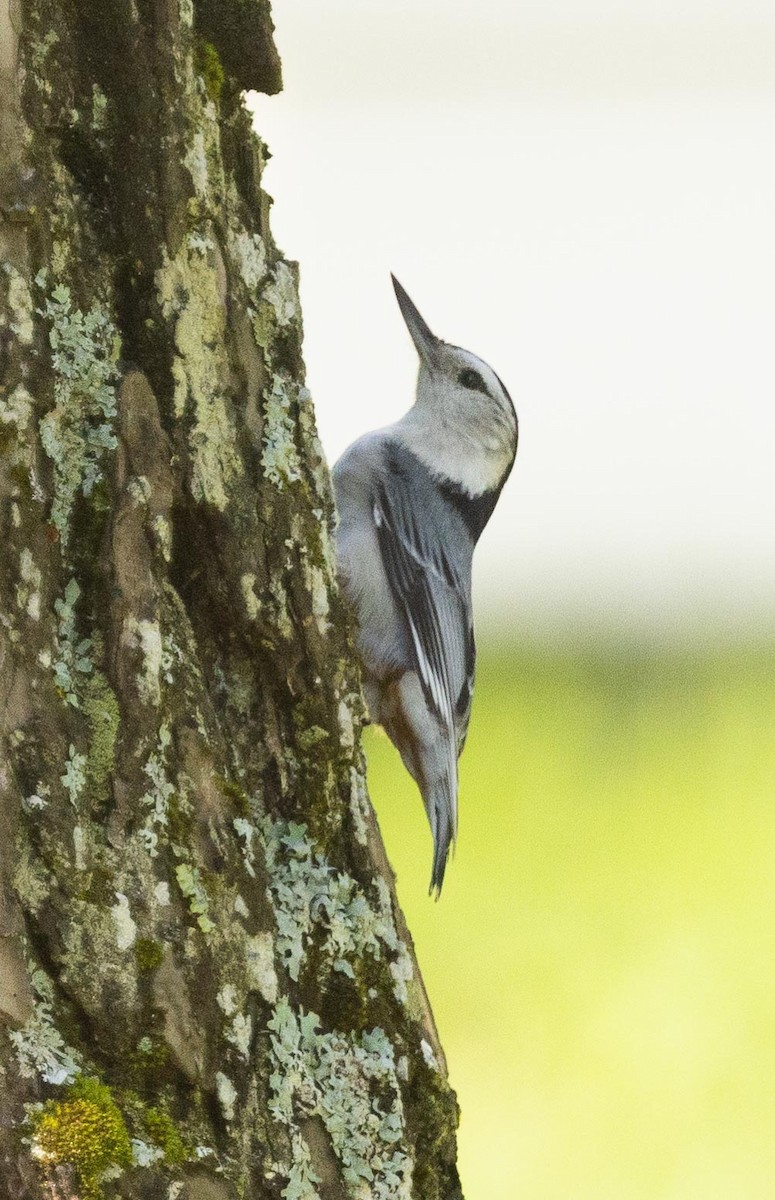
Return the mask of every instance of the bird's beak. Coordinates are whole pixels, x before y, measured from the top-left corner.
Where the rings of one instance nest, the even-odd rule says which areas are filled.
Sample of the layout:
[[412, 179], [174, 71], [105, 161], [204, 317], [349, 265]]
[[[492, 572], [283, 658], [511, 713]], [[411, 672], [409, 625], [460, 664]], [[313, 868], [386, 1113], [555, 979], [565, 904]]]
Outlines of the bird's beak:
[[440, 340], [431, 331], [416, 307], [399, 281], [391, 274], [394, 289], [400, 310], [410, 333], [421, 360], [431, 368], [437, 366], [438, 351]]

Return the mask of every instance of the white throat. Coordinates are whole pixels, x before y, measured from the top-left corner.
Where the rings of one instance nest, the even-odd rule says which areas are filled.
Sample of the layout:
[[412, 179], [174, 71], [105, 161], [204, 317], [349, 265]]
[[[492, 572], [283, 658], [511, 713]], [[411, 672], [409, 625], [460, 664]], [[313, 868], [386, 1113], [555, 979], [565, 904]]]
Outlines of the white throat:
[[435, 477], [448, 479], [459, 486], [472, 497], [496, 488], [501, 484], [513, 458], [513, 451], [497, 437], [482, 437], [481, 430], [436, 414], [415, 405], [395, 424], [394, 429], [407, 449], [423, 462]]

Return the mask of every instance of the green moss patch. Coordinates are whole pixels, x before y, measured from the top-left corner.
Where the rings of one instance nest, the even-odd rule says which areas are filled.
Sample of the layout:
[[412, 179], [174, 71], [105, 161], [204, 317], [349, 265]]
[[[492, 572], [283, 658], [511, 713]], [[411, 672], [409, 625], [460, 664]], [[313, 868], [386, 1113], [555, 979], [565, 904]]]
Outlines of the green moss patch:
[[98, 1200], [103, 1195], [102, 1178], [113, 1169], [122, 1170], [132, 1163], [132, 1146], [124, 1118], [107, 1086], [92, 1078], [79, 1077], [66, 1091], [64, 1100], [47, 1102], [37, 1119], [34, 1130], [35, 1142], [41, 1161], [51, 1164], [71, 1164], [76, 1170], [83, 1200]]
[[213, 44], [202, 39], [197, 39], [195, 54], [195, 68], [198, 74], [202, 77], [208, 97], [216, 104], [219, 102], [225, 78], [225, 74], [218, 51]]

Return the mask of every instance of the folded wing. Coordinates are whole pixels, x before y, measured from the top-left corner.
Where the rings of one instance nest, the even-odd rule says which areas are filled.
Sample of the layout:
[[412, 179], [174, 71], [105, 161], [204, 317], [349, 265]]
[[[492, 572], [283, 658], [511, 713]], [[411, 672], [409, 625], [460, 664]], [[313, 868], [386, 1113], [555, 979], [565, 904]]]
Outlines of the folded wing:
[[384, 568], [397, 605], [405, 620], [410, 634], [414, 663], [428, 707], [436, 719], [443, 746], [441, 770], [436, 757], [430, 758], [426, 778], [419, 780], [437, 846], [432, 887], [440, 887], [450, 841], [457, 835], [457, 759], [465, 738], [470, 710], [475, 654], [470, 601], [470, 572], [473, 543], [462, 521], [449, 509], [431, 475], [419, 464], [407, 469], [406, 452], [389, 457], [385, 477], [376, 484], [373, 515]]

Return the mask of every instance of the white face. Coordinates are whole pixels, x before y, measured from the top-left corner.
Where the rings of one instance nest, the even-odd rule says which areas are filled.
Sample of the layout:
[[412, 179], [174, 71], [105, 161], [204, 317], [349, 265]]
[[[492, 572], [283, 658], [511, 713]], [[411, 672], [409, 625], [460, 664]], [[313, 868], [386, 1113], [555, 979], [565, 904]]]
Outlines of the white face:
[[408, 447], [424, 461], [434, 475], [452, 480], [473, 497], [500, 486], [513, 464], [517, 441], [517, 420], [511, 400], [497, 376], [488, 365], [468, 351], [438, 343], [436, 361], [421, 360], [416, 403], [398, 424]]
[[432, 360], [421, 360], [417, 391], [417, 404], [449, 429], [476, 443], [485, 451], [499, 457], [505, 452], [513, 457], [517, 436], [517, 420], [512, 402], [503, 384], [489, 365], [472, 353], [461, 348], [438, 342]]
[[500, 486], [511, 467], [517, 445], [517, 418], [509, 395], [494, 371], [470, 351], [443, 342], [434, 335], [400, 284], [393, 279], [398, 302], [420, 358], [416, 404], [397, 425], [410, 447], [437, 476], [443, 476], [459, 484], [473, 496]]

